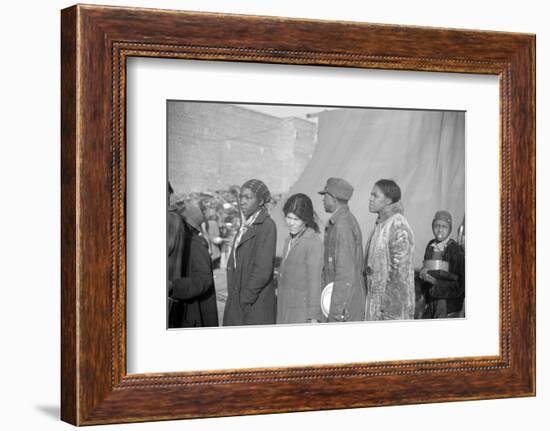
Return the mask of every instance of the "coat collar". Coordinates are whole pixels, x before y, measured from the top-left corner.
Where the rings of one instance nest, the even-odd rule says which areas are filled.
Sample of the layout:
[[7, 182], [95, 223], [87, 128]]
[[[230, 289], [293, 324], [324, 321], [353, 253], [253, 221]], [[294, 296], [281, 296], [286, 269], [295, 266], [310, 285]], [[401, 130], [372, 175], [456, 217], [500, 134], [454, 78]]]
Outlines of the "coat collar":
[[267, 210], [264, 206], [260, 211], [253, 224], [261, 224], [269, 215]]
[[[458, 243], [453, 239], [449, 236], [444, 242], [445, 243], [445, 247], [443, 251], [444, 254], [446, 254], [448, 250], [458, 246]], [[428, 243], [428, 247], [430, 247], [433, 251], [434, 249], [434, 245], [437, 244], [435, 239], [433, 239]]]
[[335, 212], [330, 218], [328, 222], [329, 225], [333, 225], [342, 217], [350, 212], [349, 206], [347, 205], [343, 205], [335, 211]]
[[207, 240], [203, 237], [201, 232], [198, 231], [192, 226], [184, 220], [185, 232], [185, 236], [207, 248], [208, 248], [208, 244]]
[[268, 211], [267, 211], [264, 206], [260, 211], [260, 212], [253, 223], [244, 234], [237, 247], [238, 248], [244, 243], [256, 235], [257, 231], [257, 229], [252, 228], [253, 226], [261, 224], [265, 221], [267, 217], [269, 217]]
[[[287, 256], [292, 253], [292, 252], [301, 242], [315, 234], [315, 232], [312, 228], [308, 227], [306, 227], [306, 228], [300, 236], [296, 238], [293, 245], [291, 250], [288, 251]], [[285, 251], [288, 247], [291, 239], [290, 235], [286, 238], [285, 245]]]
[[376, 223], [377, 224], [381, 223], [387, 220], [391, 217], [396, 214], [403, 214], [404, 212], [404, 208], [401, 200], [386, 206], [379, 214]]
[[434, 251], [444, 252], [447, 246], [452, 239], [449, 235], [446, 239], [438, 243], [435, 239], [430, 242], [430, 246], [434, 249]]

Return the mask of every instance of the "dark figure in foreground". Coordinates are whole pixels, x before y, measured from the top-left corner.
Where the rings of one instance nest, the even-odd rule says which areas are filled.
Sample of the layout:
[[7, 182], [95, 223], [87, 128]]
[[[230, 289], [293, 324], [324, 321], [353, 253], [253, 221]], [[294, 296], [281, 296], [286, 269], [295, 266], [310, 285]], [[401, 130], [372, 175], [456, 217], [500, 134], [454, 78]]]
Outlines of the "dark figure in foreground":
[[349, 209], [348, 203], [353, 193], [353, 188], [346, 180], [339, 178], [329, 178], [324, 189], [318, 193], [323, 195], [323, 204], [326, 212], [332, 214], [325, 228], [324, 251], [324, 264], [322, 274], [323, 286], [334, 282], [331, 299], [328, 322], [347, 321], [360, 321], [365, 319], [366, 292], [363, 275], [363, 267], [364, 263], [362, 245], [362, 236], [360, 228], [356, 219]]
[[269, 202], [271, 195], [266, 185], [261, 180], [253, 179], [244, 183], [241, 188], [239, 198], [239, 205], [242, 213], [243, 221], [235, 238], [227, 264], [227, 281], [228, 295], [224, 311], [223, 326], [274, 324], [276, 320], [276, 300], [273, 276], [276, 247], [276, 225], [269, 215], [265, 205]]
[[200, 227], [204, 219], [202, 211], [194, 205], [187, 205], [183, 211], [183, 219], [174, 211], [168, 211], [168, 256], [169, 266], [168, 270], [169, 322], [169, 328], [218, 326], [218, 319], [212, 266], [207, 243], [201, 234]]
[[434, 238], [427, 245], [424, 257], [425, 260], [441, 260], [449, 263], [449, 271], [439, 271], [432, 276], [426, 268], [422, 269], [419, 275], [423, 281], [423, 288], [425, 292], [427, 305], [423, 317], [430, 318], [464, 317], [463, 313], [464, 291], [464, 253], [459, 244], [450, 237], [452, 226], [452, 218], [449, 212], [443, 210], [436, 212], [432, 224]]

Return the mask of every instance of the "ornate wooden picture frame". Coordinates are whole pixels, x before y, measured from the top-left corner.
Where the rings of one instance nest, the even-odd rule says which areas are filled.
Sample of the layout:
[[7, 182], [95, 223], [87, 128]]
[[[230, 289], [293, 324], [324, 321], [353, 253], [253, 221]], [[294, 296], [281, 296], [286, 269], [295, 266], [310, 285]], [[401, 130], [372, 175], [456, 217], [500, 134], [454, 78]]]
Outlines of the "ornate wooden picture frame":
[[[69, 423], [81, 425], [361, 407], [535, 395], [535, 35], [261, 17], [77, 5], [62, 11], [61, 41], [62, 232], [61, 418]], [[494, 356], [283, 367], [146, 374], [126, 373], [126, 233], [125, 229], [126, 157], [126, 59], [137, 56], [144, 57], [301, 65], [322, 65], [374, 69], [489, 74], [500, 77], [500, 311], [499, 355]]]

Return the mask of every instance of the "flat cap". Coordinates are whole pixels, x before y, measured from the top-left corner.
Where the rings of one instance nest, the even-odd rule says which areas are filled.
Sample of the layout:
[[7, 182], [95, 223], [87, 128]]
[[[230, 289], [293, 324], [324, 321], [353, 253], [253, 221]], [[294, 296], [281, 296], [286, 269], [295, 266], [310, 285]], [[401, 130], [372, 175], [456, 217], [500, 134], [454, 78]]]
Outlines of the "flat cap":
[[353, 187], [345, 180], [341, 178], [336, 178], [332, 177], [328, 179], [324, 189], [318, 193], [321, 194], [325, 194], [327, 193], [337, 198], [348, 201], [351, 197], [353, 193]]

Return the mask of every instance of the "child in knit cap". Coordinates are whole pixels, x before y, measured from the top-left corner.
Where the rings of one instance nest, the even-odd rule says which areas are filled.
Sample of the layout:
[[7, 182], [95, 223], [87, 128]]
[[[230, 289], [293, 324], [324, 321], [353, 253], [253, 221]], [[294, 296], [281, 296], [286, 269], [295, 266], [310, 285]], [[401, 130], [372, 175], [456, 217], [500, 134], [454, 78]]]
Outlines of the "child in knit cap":
[[449, 237], [452, 230], [452, 216], [448, 211], [440, 210], [435, 213], [432, 223], [432, 230], [435, 237], [427, 245], [424, 257], [424, 261], [443, 261], [448, 263], [448, 271], [444, 270], [429, 271], [425, 266], [421, 271], [419, 275], [422, 280], [427, 304], [423, 318], [439, 318], [462, 317], [461, 312], [464, 299], [464, 252], [457, 242]]

